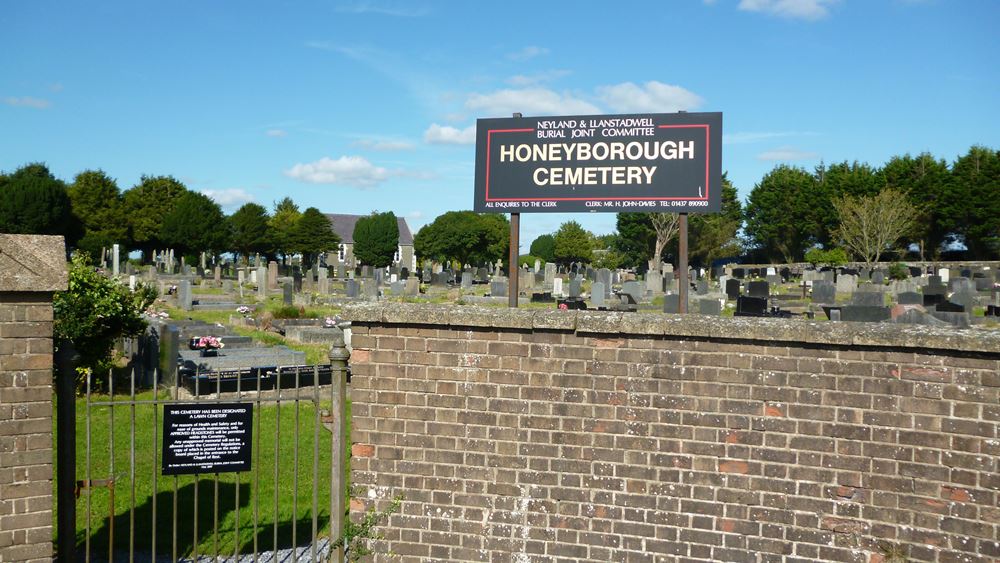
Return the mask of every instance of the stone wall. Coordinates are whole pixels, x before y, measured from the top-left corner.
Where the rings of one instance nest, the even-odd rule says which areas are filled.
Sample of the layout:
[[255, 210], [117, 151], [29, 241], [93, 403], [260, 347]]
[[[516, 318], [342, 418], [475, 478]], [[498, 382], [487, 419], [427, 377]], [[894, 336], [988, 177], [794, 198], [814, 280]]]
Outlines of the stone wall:
[[392, 517], [380, 549], [410, 561], [886, 561], [889, 550], [903, 549], [911, 561], [994, 561], [1000, 558], [1000, 434], [1000, 333], [845, 323], [817, 323], [793, 320], [491, 309], [405, 305], [350, 305], [344, 314], [353, 321], [352, 517], [369, 507], [384, 508], [394, 494], [404, 495], [401, 513]]
[[62, 237], [0, 234], [0, 561], [48, 561], [52, 559], [53, 519], [53, 453], [52, 292], [65, 289], [67, 281], [65, 254]]

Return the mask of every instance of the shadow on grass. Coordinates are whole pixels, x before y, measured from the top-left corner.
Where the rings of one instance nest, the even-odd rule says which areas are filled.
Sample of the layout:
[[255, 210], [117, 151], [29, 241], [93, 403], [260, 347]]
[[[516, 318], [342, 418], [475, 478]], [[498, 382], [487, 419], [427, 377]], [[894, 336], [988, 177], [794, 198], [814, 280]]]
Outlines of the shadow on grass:
[[[312, 516], [306, 516], [296, 520], [294, 544], [292, 535], [293, 527], [291, 520], [277, 523], [277, 544], [275, 544], [275, 527], [273, 523], [266, 524], [258, 528], [257, 539], [257, 552], [275, 551], [295, 547], [306, 547], [312, 543]], [[242, 546], [240, 553], [254, 553], [254, 544], [252, 539]], [[322, 529], [327, 520], [326, 514], [321, 511], [318, 515], [318, 529]]]

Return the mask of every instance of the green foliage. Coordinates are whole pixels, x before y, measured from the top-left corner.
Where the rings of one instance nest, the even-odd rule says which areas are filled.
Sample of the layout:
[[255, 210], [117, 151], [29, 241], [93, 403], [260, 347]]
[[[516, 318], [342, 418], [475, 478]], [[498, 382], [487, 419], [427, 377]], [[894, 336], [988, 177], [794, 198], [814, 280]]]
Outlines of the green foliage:
[[554, 257], [555, 243], [553, 235], [549, 234], [544, 234], [539, 236], [531, 243], [529, 251], [531, 255], [536, 256], [547, 262], [554, 261]]
[[88, 264], [89, 258], [83, 253], [77, 253], [72, 258], [67, 291], [56, 293], [53, 300], [54, 320], [54, 334], [57, 339], [69, 340], [80, 355], [80, 366], [99, 373], [111, 367], [113, 344], [121, 337], [138, 335], [145, 329], [146, 323], [142, 316], [143, 311], [152, 303], [156, 296], [155, 290], [140, 283], [135, 293], [119, 281], [106, 278]]
[[520, 255], [518, 259], [518, 266], [522, 267], [526, 265], [533, 268], [536, 260], [539, 260], [542, 267], [546, 262], [545, 260], [540, 258], [540, 257], [529, 254], [525, 255]]
[[354, 244], [354, 254], [361, 264], [382, 268], [390, 265], [398, 248], [399, 240], [398, 220], [392, 212], [373, 212], [371, 215], [359, 218], [355, 226], [353, 234]]
[[76, 175], [73, 183], [69, 186], [67, 191], [72, 207], [73, 214], [82, 230], [82, 236], [77, 243], [77, 248], [95, 257], [99, 256], [102, 248], [109, 248], [117, 242], [125, 247], [131, 246], [122, 195], [116, 181], [100, 170], [87, 170]]
[[554, 236], [555, 248], [554, 246], [555, 261], [565, 264], [573, 262], [591, 262], [593, 258], [593, 237], [588, 231], [584, 230], [580, 224], [575, 221], [569, 221], [562, 224]]
[[744, 233], [749, 247], [758, 251], [768, 260], [791, 262], [800, 260], [807, 249], [824, 237], [822, 227], [826, 221], [825, 214], [831, 210], [828, 198], [820, 191], [815, 177], [801, 168], [780, 165], [766, 175], [752, 190], [746, 204]]
[[123, 201], [133, 243], [148, 256], [151, 251], [167, 246], [161, 237], [164, 218], [174, 207], [181, 196], [188, 192], [187, 188], [180, 182], [171, 176], [143, 176], [138, 184], [123, 194]]
[[342, 538], [336, 542], [335, 547], [344, 546], [345, 560], [354, 563], [362, 560], [368, 556], [374, 555], [372, 548], [373, 542], [384, 539], [384, 535], [378, 532], [377, 528], [387, 523], [391, 515], [399, 511], [404, 495], [397, 495], [384, 510], [377, 512], [374, 508], [367, 510], [359, 522], [355, 522], [350, 519], [345, 519], [345, 528]]
[[163, 217], [160, 240], [177, 249], [182, 253], [196, 253], [209, 250], [219, 253], [228, 247], [228, 232], [226, 228], [225, 217], [219, 205], [209, 197], [201, 193], [189, 191], [178, 197], [173, 208]]
[[616, 217], [616, 228], [618, 236], [615, 240], [614, 249], [622, 259], [622, 266], [634, 268], [641, 272], [646, 270], [648, 261], [652, 255], [656, 240], [656, 235], [649, 213], [629, 213], [618, 213]]
[[932, 258], [938, 256], [947, 237], [949, 228], [939, 211], [950, 190], [950, 172], [945, 160], [935, 160], [931, 154], [925, 152], [915, 157], [908, 155], [893, 158], [881, 169], [886, 188], [894, 188], [908, 195], [910, 203], [921, 212], [912, 238], [919, 244], [921, 260], [927, 252]]
[[226, 220], [231, 240], [231, 248], [244, 257], [248, 257], [255, 253], [267, 253], [270, 249], [269, 228], [268, 223], [269, 217], [265, 208], [259, 204], [250, 202], [243, 205]]
[[319, 254], [335, 249], [341, 243], [338, 235], [333, 231], [329, 218], [314, 207], [309, 207], [301, 215], [292, 232], [293, 249], [303, 254], [303, 265], [310, 268]]
[[743, 213], [736, 189], [724, 173], [722, 177], [721, 196], [721, 209], [720, 213], [691, 215], [689, 221], [689, 259], [691, 263], [709, 265], [716, 259], [741, 255], [743, 250], [738, 238], [738, 231], [742, 225]]
[[72, 217], [70, 200], [64, 183], [53, 176], [44, 164], [34, 163], [23, 166], [9, 176], [0, 176], [0, 233], [63, 235], [72, 241], [77, 238]]
[[805, 260], [814, 266], [825, 265], [836, 267], [845, 265], [848, 261], [848, 256], [845, 250], [841, 248], [835, 248], [827, 250], [816, 248], [811, 248], [805, 255]]
[[504, 215], [494, 214], [480, 214], [470, 211], [450, 211], [439, 216], [431, 223], [421, 228], [414, 239], [414, 250], [419, 257], [443, 262], [455, 260], [464, 264], [482, 264], [506, 257], [509, 247], [509, 223]]
[[295, 228], [301, 214], [297, 206], [288, 196], [274, 203], [274, 211], [269, 221], [272, 249], [284, 257], [294, 252], [295, 240]]
[[974, 146], [953, 164], [950, 185], [941, 213], [948, 228], [968, 249], [970, 257], [976, 259], [994, 259], [1000, 256], [1000, 189], [1000, 150], [992, 150], [982, 146]]
[[909, 269], [906, 264], [899, 262], [893, 262], [888, 269], [889, 278], [895, 280], [904, 280], [909, 278]]
[[298, 307], [290, 305], [285, 305], [271, 311], [275, 319], [296, 319], [304, 317], [304, 311]]
[[593, 268], [602, 268], [615, 269], [623, 267], [624, 257], [617, 251], [613, 249], [609, 250], [594, 251]]

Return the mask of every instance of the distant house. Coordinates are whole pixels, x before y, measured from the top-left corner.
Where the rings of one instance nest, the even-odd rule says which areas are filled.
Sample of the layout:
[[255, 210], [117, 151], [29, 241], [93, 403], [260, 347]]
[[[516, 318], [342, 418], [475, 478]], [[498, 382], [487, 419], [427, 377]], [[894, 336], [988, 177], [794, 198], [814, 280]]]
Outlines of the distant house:
[[[364, 215], [332, 214], [325, 214], [331, 224], [332, 230], [339, 236], [341, 243], [338, 251], [327, 253], [327, 264], [332, 266], [342, 264], [351, 268], [358, 266], [353, 251], [354, 242], [353, 235], [356, 223]], [[401, 267], [406, 267], [412, 270], [415, 266], [414, 261], [413, 236], [404, 218], [396, 217], [399, 231], [399, 245], [393, 262]]]

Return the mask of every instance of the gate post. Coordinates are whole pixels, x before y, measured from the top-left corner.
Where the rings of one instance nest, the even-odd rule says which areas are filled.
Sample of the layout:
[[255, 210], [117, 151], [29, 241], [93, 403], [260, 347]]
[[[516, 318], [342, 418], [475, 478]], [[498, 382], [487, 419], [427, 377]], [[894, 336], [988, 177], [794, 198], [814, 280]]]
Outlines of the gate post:
[[[0, 519], [4, 524], [0, 537], [0, 561], [47, 561], [52, 559], [53, 453], [53, 404], [52, 400], [53, 362], [53, 293], [67, 289], [67, 268], [63, 236], [0, 234], [0, 468]], [[72, 531], [69, 540], [76, 541]]]
[[[339, 326], [328, 355], [331, 367], [331, 415], [332, 421], [331, 456], [330, 535], [331, 546], [336, 546], [343, 536], [345, 516], [347, 510], [345, 484], [346, 454], [347, 441], [346, 430], [346, 389], [348, 362], [350, 355], [345, 343], [343, 331]], [[345, 546], [333, 547], [330, 560], [337, 563], [343, 563]]]

